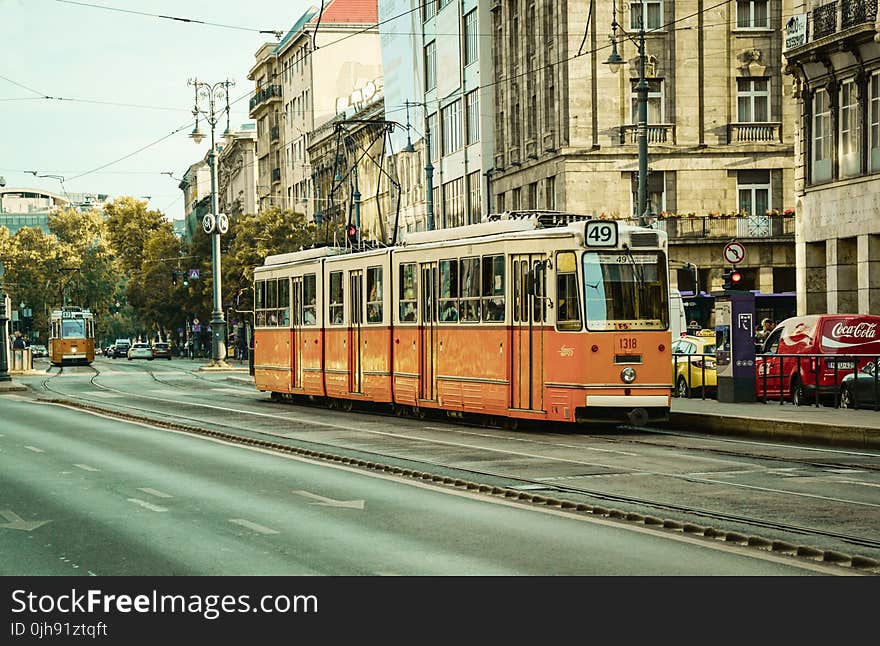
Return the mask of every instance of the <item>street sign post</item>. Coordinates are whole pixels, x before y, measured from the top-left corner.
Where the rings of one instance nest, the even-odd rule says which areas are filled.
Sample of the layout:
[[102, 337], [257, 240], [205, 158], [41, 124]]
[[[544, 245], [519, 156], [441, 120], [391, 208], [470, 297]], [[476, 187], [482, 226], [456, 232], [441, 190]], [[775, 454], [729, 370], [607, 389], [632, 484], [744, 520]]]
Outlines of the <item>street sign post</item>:
[[723, 256], [726, 262], [735, 265], [741, 262], [745, 259], [746, 252], [743, 244], [739, 242], [734, 241], [726, 244], [723, 251]]

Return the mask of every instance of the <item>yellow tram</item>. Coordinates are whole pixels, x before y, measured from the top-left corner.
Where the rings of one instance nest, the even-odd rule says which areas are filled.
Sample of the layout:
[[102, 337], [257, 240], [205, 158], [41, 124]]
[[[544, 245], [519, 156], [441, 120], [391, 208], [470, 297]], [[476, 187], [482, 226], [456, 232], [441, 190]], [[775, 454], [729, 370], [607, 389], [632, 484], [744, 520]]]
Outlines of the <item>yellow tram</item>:
[[94, 315], [90, 310], [71, 306], [66, 306], [53, 311], [50, 318], [49, 357], [52, 365], [89, 365], [94, 361], [95, 347]]

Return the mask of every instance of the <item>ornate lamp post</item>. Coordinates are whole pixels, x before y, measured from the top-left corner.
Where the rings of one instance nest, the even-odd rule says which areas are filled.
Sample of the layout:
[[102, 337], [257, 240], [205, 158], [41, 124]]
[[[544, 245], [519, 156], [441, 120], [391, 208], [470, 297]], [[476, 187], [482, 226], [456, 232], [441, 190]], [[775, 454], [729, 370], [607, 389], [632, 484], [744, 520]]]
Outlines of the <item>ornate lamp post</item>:
[[[624, 30], [621, 34], [636, 45], [639, 59], [639, 81], [636, 87], [637, 99], [637, 120], [636, 129], [638, 149], [638, 175], [637, 208], [636, 214], [640, 226], [647, 226], [653, 216], [652, 208], [648, 196], [647, 178], [648, 174], [647, 118], [648, 86], [645, 75], [646, 54], [645, 50], [644, 5], [642, 5], [638, 21], [639, 27], [637, 40], [633, 40]], [[617, 49], [617, 35], [619, 24], [616, 19], [616, 1], [613, 5], [612, 36], [612, 51], [606, 63], [615, 74], [624, 62]]]
[[187, 84], [194, 87], [195, 101], [192, 113], [196, 120], [195, 127], [190, 136], [198, 145], [205, 135], [199, 130], [198, 115], [204, 116], [210, 126], [210, 145], [209, 158], [211, 190], [211, 215], [204, 218], [203, 227], [212, 237], [213, 312], [210, 323], [212, 331], [212, 357], [210, 367], [226, 368], [230, 367], [226, 362], [226, 325], [222, 309], [221, 276], [220, 236], [226, 229], [226, 218], [219, 214], [217, 190], [217, 159], [215, 143], [215, 128], [222, 111], [218, 112], [216, 103], [226, 99], [227, 132], [229, 132], [229, 89], [234, 83], [228, 80], [211, 84], [194, 79], [190, 79]]
[[434, 230], [433, 178], [434, 168], [432, 164], [431, 145], [430, 122], [427, 112], [427, 105], [423, 102], [414, 102], [406, 101], [405, 103], [407, 110], [407, 125], [408, 143], [402, 152], [413, 152], [414, 150], [409, 139], [409, 131], [410, 127], [409, 118], [409, 106], [421, 106], [423, 110], [423, 114], [425, 121], [425, 137], [426, 163], [425, 167], [426, 185], [426, 230]]

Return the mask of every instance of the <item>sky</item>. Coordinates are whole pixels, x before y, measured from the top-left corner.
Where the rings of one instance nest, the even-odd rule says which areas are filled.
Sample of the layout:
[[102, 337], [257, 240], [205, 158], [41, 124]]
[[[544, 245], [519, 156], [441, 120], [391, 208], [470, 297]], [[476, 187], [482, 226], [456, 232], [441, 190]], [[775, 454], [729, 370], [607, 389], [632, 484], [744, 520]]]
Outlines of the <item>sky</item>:
[[[149, 200], [149, 208], [160, 210], [171, 219], [183, 218], [183, 195], [177, 184], [189, 166], [205, 156], [209, 147], [209, 136], [198, 147], [188, 135], [193, 129], [194, 90], [186, 82], [193, 77], [212, 84], [230, 79], [231, 129], [249, 121], [247, 111], [254, 84], [246, 77], [263, 42], [278, 42], [273, 34], [260, 34], [260, 29], [286, 33], [308, 7], [321, 5], [313, 0], [39, 0], [0, 0], [0, 175], [6, 179], [6, 188], [38, 188], [63, 194], [62, 185], [68, 192], [101, 193], [114, 197], [126, 195]], [[159, 18], [140, 14], [156, 14], [223, 25], [217, 26]], [[225, 114], [214, 130], [218, 139], [226, 127]], [[57, 175], [65, 179], [35, 177], [34, 170], [40, 175]], [[202, 119], [200, 129], [208, 135], [208, 126]]]

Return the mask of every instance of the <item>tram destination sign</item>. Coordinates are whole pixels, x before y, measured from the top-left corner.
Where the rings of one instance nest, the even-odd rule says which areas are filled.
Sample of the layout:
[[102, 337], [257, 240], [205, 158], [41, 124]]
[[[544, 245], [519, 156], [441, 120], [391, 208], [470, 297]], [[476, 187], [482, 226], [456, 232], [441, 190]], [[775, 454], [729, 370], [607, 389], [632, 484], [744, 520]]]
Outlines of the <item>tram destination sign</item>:
[[591, 220], [586, 222], [585, 226], [584, 239], [585, 246], [590, 247], [616, 247], [618, 244], [618, 230], [616, 221], [602, 220]]

